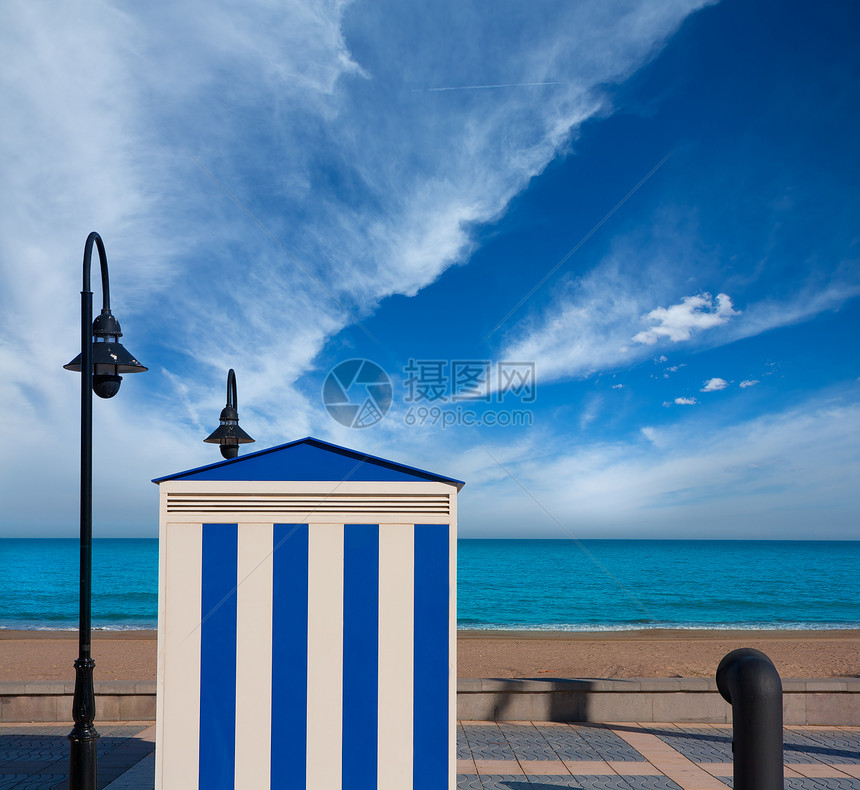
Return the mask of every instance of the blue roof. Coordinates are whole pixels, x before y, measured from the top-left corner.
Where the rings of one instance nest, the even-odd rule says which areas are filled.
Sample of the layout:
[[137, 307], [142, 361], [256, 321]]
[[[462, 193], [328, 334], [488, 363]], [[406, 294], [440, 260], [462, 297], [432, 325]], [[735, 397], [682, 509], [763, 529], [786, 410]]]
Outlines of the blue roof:
[[461, 481], [346, 448], [310, 437], [302, 439], [228, 460], [154, 479], [154, 483], [183, 479], [214, 481], [347, 481], [372, 482], [422, 481], [439, 482], [454, 485], [459, 491], [465, 484]]

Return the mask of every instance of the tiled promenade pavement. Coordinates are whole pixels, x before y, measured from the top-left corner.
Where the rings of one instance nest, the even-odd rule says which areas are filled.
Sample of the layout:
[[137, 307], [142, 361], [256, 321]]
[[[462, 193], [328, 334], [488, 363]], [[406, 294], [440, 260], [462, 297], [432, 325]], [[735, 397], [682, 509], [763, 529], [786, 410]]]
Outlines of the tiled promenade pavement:
[[[719, 790], [732, 786], [731, 727], [713, 725], [645, 724], [559, 724], [535, 722], [502, 723], [460, 722], [458, 729], [458, 790], [550, 790], [561, 787], [588, 790]], [[784, 735], [785, 788], [792, 790], [860, 790], [860, 728], [816, 727], [786, 727]]]
[[[67, 738], [72, 724], [5, 724], [0, 724], [0, 790], [65, 790], [68, 785], [69, 742]], [[101, 737], [98, 742], [98, 790], [109, 787], [113, 790], [137, 790], [142, 787], [152, 790], [154, 783], [154, 766], [151, 755], [154, 751], [155, 729], [153, 722], [115, 722], [96, 725]], [[137, 765], [144, 769], [148, 764], [152, 764], [142, 784], [129, 785], [126, 778]]]
[[[552, 790], [559, 787], [592, 790], [720, 790], [731, 786], [731, 728], [714, 725], [644, 724], [584, 724], [460, 722], [458, 726], [458, 790]], [[786, 727], [785, 732], [786, 789], [795, 790], [860, 790], [860, 728], [820, 727]], [[68, 787], [68, 725], [0, 724], [0, 790], [57, 790]], [[151, 722], [99, 724], [99, 788], [111, 790], [154, 790], [154, 727]]]

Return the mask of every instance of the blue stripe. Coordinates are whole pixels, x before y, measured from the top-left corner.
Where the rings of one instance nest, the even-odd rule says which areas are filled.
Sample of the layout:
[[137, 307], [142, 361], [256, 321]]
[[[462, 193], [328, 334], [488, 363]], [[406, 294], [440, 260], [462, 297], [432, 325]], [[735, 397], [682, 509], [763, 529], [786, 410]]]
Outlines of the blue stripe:
[[208, 790], [232, 790], [234, 786], [235, 760], [236, 664], [236, 641], [237, 623], [236, 605], [238, 530], [237, 524], [203, 524], [202, 529], [202, 578], [199, 757], [199, 787]]
[[342, 748], [343, 771], [342, 790], [376, 790], [378, 771], [378, 622], [379, 590], [379, 525], [351, 525], [344, 526], [344, 594], [343, 657], [343, 725]]
[[271, 756], [271, 790], [305, 786], [307, 773], [307, 651], [308, 629], [308, 524], [275, 524], [273, 530], [272, 683]]
[[449, 634], [449, 525], [415, 525], [414, 527], [414, 655], [413, 702], [413, 790], [437, 790], [448, 787], [449, 731], [449, 681], [448, 668]]

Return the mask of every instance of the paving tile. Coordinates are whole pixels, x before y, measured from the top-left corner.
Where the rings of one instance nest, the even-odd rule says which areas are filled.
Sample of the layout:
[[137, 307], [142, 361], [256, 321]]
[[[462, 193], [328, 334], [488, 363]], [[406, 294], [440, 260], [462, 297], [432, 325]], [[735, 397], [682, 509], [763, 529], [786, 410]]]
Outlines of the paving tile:
[[602, 761], [601, 755], [579, 734], [578, 729], [570, 725], [560, 726], [552, 726], [536, 723], [535, 727], [559, 758], [566, 761], [580, 760], [585, 761]]
[[643, 761], [645, 758], [625, 741], [609, 729], [601, 726], [577, 725], [575, 728], [579, 736], [599, 755], [599, 759], [610, 761]]
[[51, 767], [67, 762], [68, 758], [66, 756], [65, 760], [42, 761], [21, 759], [13, 761], [9, 761], [4, 764], [6, 771], [12, 773], [23, 773], [27, 774], [48, 773], [52, 773]]
[[793, 773], [799, 777], [808, 778], [853, 778], [841, 770], [841, 766], [833, 766], [820, 763], [807, 763], [805, 764], [795, 764], [792, 768]]
[[858, 786], [855, 780], [849, 779], [825, 778], [805, 778], [799, 779], [795, 778], [785, 780], [785, 790], [857, 790]]
[[485, 760], [475, 759], [474, 763], [477, 773], [482, 776], [487, 775], [523, 775], [522, 769], [517, 761], [511, 761]]
[[698, 763], [697, 765], [703, 770], [717, 777], [731, 777], [733, 774], [733, 763], [718, 762], [716, 763]]
[[60, 759], [64, 754], [58, 749], [25, 749], [0, 749], [0, 765], [11, 763], [24, 761], [33, 762], [53, 762]]
[[631, 790], [626, 778], [615, 775], [589, 776], [580, 775], [576, 774], [574, 778], [584, 790]]
[[656, 736], [688, 759], [696, 763], [715, 763], [732, 761], [732, 729], [702, 728], [690, 728], [682, 727], [670, 729], [648, 726], [648, 731]]
[[784, 748], [786, 762], [806, 762], [819, 761], [829, 764], [860, 764], [860, 733], [845, 731], [817, 731], [790, 729], [785, 731]]
[[541, 776], [530, 777], [530, 781], [529, 790], [554, 790], [559, 787], [570, 788], [575, 788], [582, 790], [583, 785], [576, 780], [573, 776], [567, 775], [545, 775]]
[[533, 761], [538, 760], [559, 761], [559, 757], [542, 733], [532, 724], [520, 725], [504, 724], [500, 723], [499, 728], [518, 760], [526, 760]]
[[462, 724], [458, 723], [456, 732], [457, 738], [457, 759], [471, 759], [471, 751]]
[[667, 777], [659, 774], [654, 776], [625, 776], [624, 779], [632, 790], [681, 790], [679, 785]]
[[4, 784], [5, 775], [0, 775], [0, 787], [4, 790], [11, 790], [12, 787], [16, 790], [52, 790], [59, 783], [65, 784], [68, 777], [64, 774], [31, 774], [25, 775], [14, 783]]
[[475, 725], [471, 724], [463, 724], [463, 731], [472, 755], [476, 760], [515, 760], [515, 755], [498, 726], [494, 724]]
[[132, 737], [153, 726], [147, 723], [129, 724], [122, 723], [108, 727], [100, 726], [100, 732], [102, 736], [124, 738]]
[[480, 776], [482, 790], [533, 790], [534, 786], [530, 784], [527, 778], [521, 775], [508, 775], [501, 774], [497, 775], [482, 775]]
[[103, 790], [153, 790], [155, 783], [155, 765], [154, 754], [149, 754], [131, 768], [125, 771], [113, 781], [106, 786]]
[[527, 776], [549, 776], [553, 775], [560, 776], [562, 775], [567, 776], [571, 774], [566, 768], [564, 763], [558, 760], [519, 760], [519, 765], [523, 772]]
[[617, 772], [612, 768], [608, 762], [602, 761], [564, 761], [564, 765], [572, 775], [586, 775], [590, 776], [617, 775]]
[[13, 723], [5, 724], [0, 725], [4, 734], [8, 733], [18, 735], [33, 735], [43, 737], [55, 737], [53, 736], [65, 737], [70, 732], [72, 727], [71, 723], [62, 725], [48, 724], [43, 725], [37, 724], [30, 724], [22, 725]]
[[456, 783], [457, 790], [482, 790], [480, 779], [477, 775], [461, 774], [458, 773], [456, 779]]
[[[837, 778], [833, 777], [821, 778], [804, 778], [786, 777], [784, 781], [784, 790], [858, 790], [859, 786], [855, 779]], [[733, 788], [733, 779], [729, 777], [722, 780], [728, 788]]]
[[646, 761], [633, 761], [617, 762], [611, 761], [606, 764], [609, 769], [622, 776], [640, 776], [661, 775], [661, 772], [653, 765]]

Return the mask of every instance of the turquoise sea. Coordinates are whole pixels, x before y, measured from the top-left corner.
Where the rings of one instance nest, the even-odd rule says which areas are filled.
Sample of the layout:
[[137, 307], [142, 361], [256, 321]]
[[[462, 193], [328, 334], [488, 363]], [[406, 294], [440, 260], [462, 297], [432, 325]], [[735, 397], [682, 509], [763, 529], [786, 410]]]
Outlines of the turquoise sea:
[[[860, 542], [770, 541], [532, 540], [467, 540], [458, 541], [458, 622], [462, 629], [582, 630], [620, 630], [636, 628], [860, 628]], [[77, 627], [78, 545], [75, 539], [0, 539], [0, 628], [37, 629], [73, 629]], [[93, 625], [100, 629], [156, 628], [157, 619], [157, 539], [95, 539], [94, 544]]]

